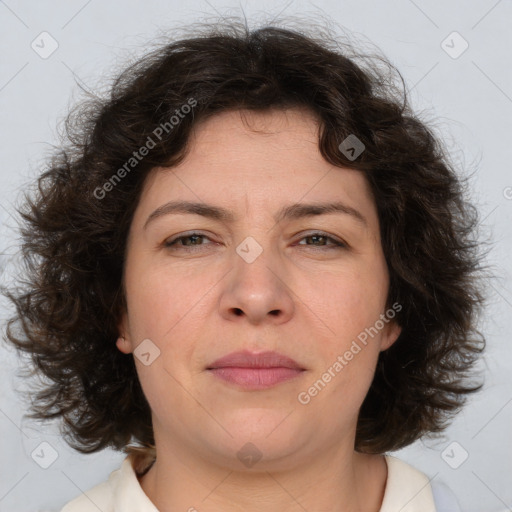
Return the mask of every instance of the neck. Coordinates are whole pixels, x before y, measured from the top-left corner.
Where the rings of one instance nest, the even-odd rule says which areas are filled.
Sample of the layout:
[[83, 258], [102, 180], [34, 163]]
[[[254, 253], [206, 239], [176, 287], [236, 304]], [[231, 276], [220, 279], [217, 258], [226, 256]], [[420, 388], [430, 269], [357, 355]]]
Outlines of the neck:
[[158, 457], [154, 464], [140, 479], [142, 489], [160, 512], [170, 512], [176, 510], [210, 512], [259, 512], [262, 508], [267, 512], [303, 512], [307, 510], [324, 510], [346, 512], [378, 512], [382, 503], [387, 477], [387, 466], [383, 456], [362, 454], [353, 451], [329, 450], [286, 470], [273, 470], [269, 467], [256, 470], [260, 463], [245, 471], [235, 470], [230, 467], [219, 465], [174, 446], [161, 449], [157, 446]]

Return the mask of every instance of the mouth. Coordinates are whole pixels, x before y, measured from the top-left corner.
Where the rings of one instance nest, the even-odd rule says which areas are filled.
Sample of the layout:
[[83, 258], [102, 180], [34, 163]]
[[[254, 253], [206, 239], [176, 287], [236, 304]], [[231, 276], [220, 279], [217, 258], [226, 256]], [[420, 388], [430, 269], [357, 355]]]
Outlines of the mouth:
[[257, 354], [246, 351], [232, 353], [215, 361], [207, 369], [211, 374], [225, 382], [232, 384], [245, 389], [252, 390], [265, 389], [295, 378], [301, 375], [305, 370], [294, 360], [286, 356], [273, 352], [265, 352]]

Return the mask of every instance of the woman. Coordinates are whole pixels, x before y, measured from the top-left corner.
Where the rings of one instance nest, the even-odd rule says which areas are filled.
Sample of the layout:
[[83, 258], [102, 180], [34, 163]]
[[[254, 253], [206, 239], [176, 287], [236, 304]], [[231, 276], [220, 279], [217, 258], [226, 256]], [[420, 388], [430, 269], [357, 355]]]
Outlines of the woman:
[[54, 158], [23, 214], [24, 254], [28, 263], [29, 287], [10, 296], [18, 308], [6, 334], [16, 347], [32, 354], [35, 365], [51, 382], [38, 396], [32, 416], [39, 418], [61, 417], [69, 444], [85, 453], [111, 446], [128, 454], [121, 467], [103, 483], [64, 506], [63, 512], [108, 511], [301, 511], [430, 512], [456, 506], [452, 496], [413, 467], [387, 454], [427, 435], [441, 432], [468, 395], [481, 387], [467, 379], [485, 343], [474, 324], [482, 298], [477, 277], [479, 256], [474, 234], [477, 217], [438, 139], [410, 110], [405, 93], [396, 86], [392, 67], [383, 59], [367, 60], [332, 39], [269, 27], [253, 31], [232, 22], [201, 31], [196, 37], [169, 43], [132, 65], [115, 82], [109, 100], [92, 99], [73, 114], [68, 124], [70, 143]]

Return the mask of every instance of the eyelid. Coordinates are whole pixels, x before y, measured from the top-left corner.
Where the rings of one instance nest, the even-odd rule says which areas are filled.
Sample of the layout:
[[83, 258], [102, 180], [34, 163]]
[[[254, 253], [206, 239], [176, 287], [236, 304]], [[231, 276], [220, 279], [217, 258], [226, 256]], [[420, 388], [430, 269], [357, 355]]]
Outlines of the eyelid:
[[[349, 245], [343, 240], [327, 232], [316, 230], [310, 230], [312, 231], [300, 233], [300, 238], [297, 239], [296, 244], [301, 246], [314, 248], [320, 250], [324, 249], [349, 248]], [[163, 241], [163, 246], [168, 247], [177, 246], [176, 242], [194, 236], [199, 236], [208, 239], [213, 243], [217, 243], [207, 234], [197, 230], [190, 230], [192, 231], [180, 233]], [[305, 239], [313, 236], [320, 236], [331, 242], [323, 246], [322, 245], [318, 246], [298, 243]], [[192, 251], [204, 245], [212, 245], [210, 244], [200, 244], [189, 246], [181, 245], [180, 248], [184, 250], [188, 250]]]
[[[169, 246], [174, 243], [182, 239], [188, 238], [194, 236], [199, 236], [207, 238], [213, 242], [212, 237], [206, 233], [196, 230], [190, 230], [192, 231], [180, 233], [174, 236], [168, 238], [164, 240], [163, 245], [165, 246]], [[182, 246], [185, 247], [187, 246]]]
[[[304, 239], [315, 235], [324, 237], [332, 242], [330, 245], [324, 246], [316, 246], [312, 245], [309, 247], [317, 247], [319, 248], [332, 246], [331, 247], [337, 246], [338, 247], [344, 247], [349, 248], [348, 244], [343, 240], [329, 233], [323, 231], [317, 230], [313, 230], [309, 232], [304, 232], [300, 233], [300, 237], [298, 240], [299, 242]], [[301, 244], [304, 245], [306, 244]]]

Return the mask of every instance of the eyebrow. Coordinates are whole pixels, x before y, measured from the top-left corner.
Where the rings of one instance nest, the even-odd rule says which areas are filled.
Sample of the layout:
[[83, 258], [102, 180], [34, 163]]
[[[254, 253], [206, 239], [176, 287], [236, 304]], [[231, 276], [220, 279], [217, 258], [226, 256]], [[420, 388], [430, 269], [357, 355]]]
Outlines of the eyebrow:
[[[292, 220], [314, 216], [337, 213], [348, 215], [366, 227], [368, 227], [368, 223], [365, 217], [356, 209], [341, 202], [328, 202], [326, 203], [297, 203], [286, 206], [280, 209], [278, 213], [274, 216], [274, 220], [278, 223], [284, 220]], [[234, 222], [236, 218], [232, 211], [221, 207], [205, 203], [184, 201], [171, 201], [155, 209], [148, 217], [143, 227], [145, 230], [149, 223], [157, 218], [170, 214], [193, 214], [228, 223]]]

